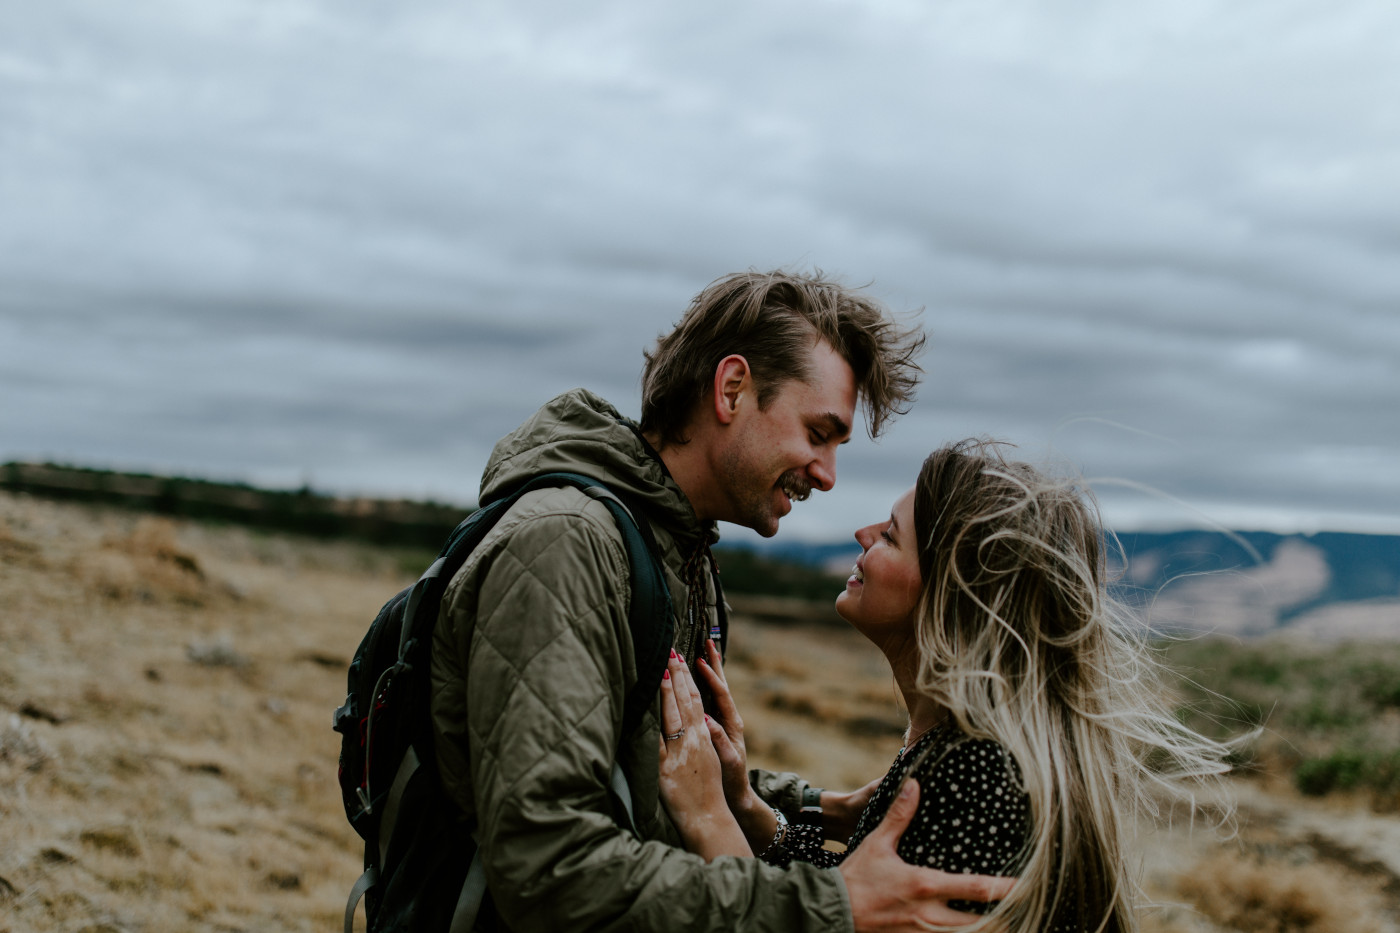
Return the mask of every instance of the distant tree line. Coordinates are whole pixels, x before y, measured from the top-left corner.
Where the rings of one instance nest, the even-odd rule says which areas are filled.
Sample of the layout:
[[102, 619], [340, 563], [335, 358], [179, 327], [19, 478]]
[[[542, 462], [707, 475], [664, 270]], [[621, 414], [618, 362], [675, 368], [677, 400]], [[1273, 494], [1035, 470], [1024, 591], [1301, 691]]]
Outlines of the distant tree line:
[[56, 465], [12, 462], [0, 467], [0, 488], [56, 499], [111, 505], [170, 516], [229, 523], [324, 538], [352, 538], [373, 543], [436, 549], [471, 508], [403, 500], [344, 499], [317, 493], [306, 487], [296, 490], [266, 490], [243, 484]]
[[[176, 517], [235, 524], [324, 538], [349, 538], [381, 545], [404, 546], [435, 551], [472, 508], [406, 500], [344, 499], [315, 492], [308, 487], [295, 490], [267, 490], [244, 484], [87, 468], [55, 464], [10, 462], [0, 466], [0, 488], [56, 499], [108, 505]], [[796, 560], [773, 559], [745, 549], [717, 549], [717, 559], [726, 590], [733, 592], [829, 601], [840, 591], [843, 579]]]
[[846, 578], [807, 564], [767, 556], [751, 550], [735, 548], [715, 548], [715, 557], [725, 592], [787, 597], [831, 603], [842, 590]]

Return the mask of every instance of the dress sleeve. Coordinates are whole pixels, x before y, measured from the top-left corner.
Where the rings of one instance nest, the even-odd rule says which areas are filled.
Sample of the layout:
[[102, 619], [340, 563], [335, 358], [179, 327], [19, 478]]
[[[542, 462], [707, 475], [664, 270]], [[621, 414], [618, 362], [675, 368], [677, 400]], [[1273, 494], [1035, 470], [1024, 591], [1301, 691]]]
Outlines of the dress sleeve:
[[833, 868], [841, 864], [846, 853], [834, 851], [824, 848], [824, 839], [821, 827], [813, 825], [791, 824], [789, 828], [783, 845], [764, 855], [762, 859], [772, 865], [785, 868], [796, 862], [809, 864], [821, 868]]
[[916, 764], [913, 775], [920, 782], [921, 794], [918, 810], [897, 849], [905, 861], [949, 872], [1006, 875], [1018, 875], [1029, 826], [1029, 803], [1016, 765], [1007, 752], [994, 741], [969, 739], [956, 743], [950, 749]]

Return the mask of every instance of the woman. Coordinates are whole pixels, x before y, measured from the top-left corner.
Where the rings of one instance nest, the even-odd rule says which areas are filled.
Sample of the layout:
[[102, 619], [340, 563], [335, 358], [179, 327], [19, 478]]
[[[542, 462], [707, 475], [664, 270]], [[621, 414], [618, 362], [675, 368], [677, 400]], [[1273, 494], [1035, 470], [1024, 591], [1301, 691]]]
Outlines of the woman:
[[[1101, 535], [1095, 507], [1082, 488], [1003, 457], [997, 444], [966, 440], [934, 452], [924, 463], [915, 486], [896, 502], [889, 519], [855, 532], [863, 551], [836, 605], [838, 612], [885, 653], [909, 712], [909, 729], [892, 769], [874, 792], [847, 845], [851, 852], [878, 823], [908, 776], [923, 788], [917, 814], [898, 847], [904, 860], [954, 872], [1019, 875], [1021, 880], [993, 912], [996, 928], [1017, 931], [1135, 930], [1135, 885], [1125, 848], [1139, 809], [1154, 814], [1163, 790], [1183, 800], [1225, 772], [1227, 748], [1184, 729], [1166, 705], [1156, 669], [1134, 627], [1105, 591]], [[705, 717], [686, 665], [674, 659], [663, 685], [662, 794], [688, 848], [705, 856], [754, 854], [780, 864], [792, 858], [832, 866], [845, 856], [825, 850], [815, 828], [791, 826], [757, 798], [746, 779], [741, 723], [725, 684], [714, 646], [696, 666], [715, 694], [717, 722]]]

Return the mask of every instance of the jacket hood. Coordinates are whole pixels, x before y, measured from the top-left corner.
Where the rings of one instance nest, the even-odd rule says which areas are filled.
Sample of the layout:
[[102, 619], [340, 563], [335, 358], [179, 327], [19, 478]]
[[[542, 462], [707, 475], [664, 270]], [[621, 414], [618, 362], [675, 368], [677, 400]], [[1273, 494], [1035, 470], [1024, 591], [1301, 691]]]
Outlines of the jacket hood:
[[684, 493], [667, 472], [662, 462], [642, 439], [635, 424], [598, 395], [580, 387], [557, 396], [514, 431], [497, 442], [483, 474], [480, 492], [482, 502], [502, 490], [507, 490], [542, 472], [571, 471], [595, 478], [642, 507], [652, 523], [664, 524], [684, 547], [703, 537], [711, 543], [719, 537], [713, 524], [700, 523]]

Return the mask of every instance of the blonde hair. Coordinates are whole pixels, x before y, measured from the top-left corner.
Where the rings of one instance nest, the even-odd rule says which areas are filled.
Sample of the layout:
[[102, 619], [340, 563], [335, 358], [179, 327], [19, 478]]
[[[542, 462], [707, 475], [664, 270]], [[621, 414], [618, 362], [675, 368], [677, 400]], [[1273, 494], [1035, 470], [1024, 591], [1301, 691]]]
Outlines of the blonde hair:
[[1029, 464], [1007, 460], [996, 442], [968, 440], [936, 450], [923, 464], [915, 491], [915, 522], [923, 587], [917, 611], [918, 691], [939, 702], [965, 736], [998, 742], [1009, 755], [1008, 768], [1029, 797], [1031, 829], [1019, 862], [1004, 869], [1024, 879], [987, 919], [999, 929], [1040, 933], [1059, 917], [1074, 917], [1087, 930], [1135, 930], [1136, 879], [1128, 864], [1127, 845], [1139, 811], [1157, 816], [1160, 797], [1194, 802], [1194, 791], [1220, 780], [1230, 747], [1195, 734], [1174, 717], [1164, 691], [1163, 673], [1146, 642], [1146, 631], [1107, 593], [1099, 512], [1090, 492], [1074, 481], [1049, 477]]

